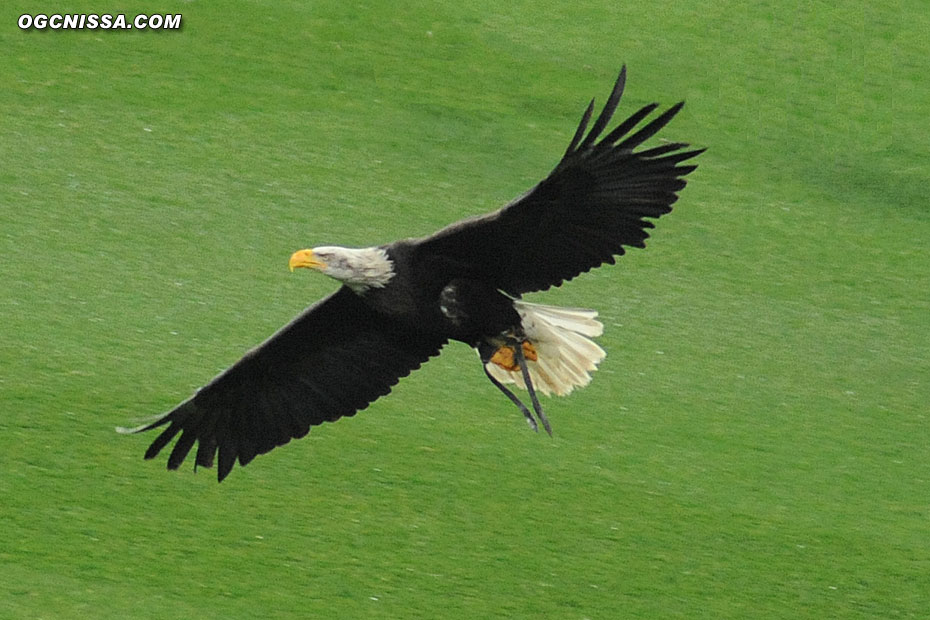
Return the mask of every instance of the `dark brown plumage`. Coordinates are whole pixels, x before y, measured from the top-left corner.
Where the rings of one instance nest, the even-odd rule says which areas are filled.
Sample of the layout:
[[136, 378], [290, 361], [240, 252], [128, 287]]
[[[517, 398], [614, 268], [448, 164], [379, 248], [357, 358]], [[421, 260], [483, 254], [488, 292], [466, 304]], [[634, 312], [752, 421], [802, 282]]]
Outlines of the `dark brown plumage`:
[[[196, 465], [210, 468], [218, 454], [218, 480], [223, 480], [237, 461], [244, 466], [256, 456], [308, 433], [311, 426], [354, 414], [388, 392], [398, 380], [438, 353], [449, 339], [460, 340], [478, 348], [487, 367], [495, 350], [507, 346], [516, 356], [540, 420], [548, 428], [525, 369], [535, 365], [524, 359], [520, 343], [543, 345], [520, 319], [533, 308], [513, 302], [522, 294], [555, 286], [624, 254], [624, 247], [644, 247], [652, 219], [669, 212], [694, 165], [684, 163], [702, 152], [677, 141], [635, 151], [680, 112], [681, 102], [636, 129], [658, 106], [644, 106], [600, 139], [620, 100], [627, 74], [624, 66], [602, 112], [586, 131], [595, 105], [592, 99], [564, 156], [549, 176], [528, 192], [496, 212], [460, 221], [426, 238], [401, 241], [367, 250], [391, 269], [386, 282], [367, 282], [359, 269], [352, 271], [356, 280], [332, 273], [322, 260], [312, 266], [348, 283], [335, 293], [318, 302], [170, 412], [151, 423], [125, 432], [141, 432], [167, 425], [144, 455], [150, 460], [178, 436], [168, 459], [168, 469], [177, 469], [197, 442]], [[526, 407], [490, 374], [491, 380], [519, 405], [534, 429], [536, 424]], [[339, 265], [351, 270], [353, 257], [338, 255]]]

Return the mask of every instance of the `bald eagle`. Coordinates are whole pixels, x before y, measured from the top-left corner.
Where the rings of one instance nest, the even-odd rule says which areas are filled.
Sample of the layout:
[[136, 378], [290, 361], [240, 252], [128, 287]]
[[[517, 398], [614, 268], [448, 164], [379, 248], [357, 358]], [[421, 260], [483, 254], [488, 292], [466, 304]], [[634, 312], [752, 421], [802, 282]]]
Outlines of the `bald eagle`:
[[[522, 294], [551, 288], [623, 255], [625, 247], [644, 247], [651, 221], [669, 212], [695, 165], [687, 162], [703, 151], [677, 141], [639, 149], [680, 111], [683, 101], [644, 123], [659, 104], [645, 105], [601, 138], [621, 98], [627, 76], [624, 66], [601, 113], [586, 133], [595, 106], [592, 99], [561, 161], [543, 181], [498, 211], [460, 221], [429, 236], [360, 249], [329, 246], [297, 251], [290, 258], [289, 267], [314, 269], [343, 283], [336, 292], [316, 303], [176, 407], [143, 426], [118, 429], [129, 434], [167, 426], [144, 453], [150, 460], [178, 435], [167, 462], [168, 469], [177, 469], [197, 442], [195, 466], [212, 467], [218, 453], [218, 481], [227, 477], [237, 459], [242, 467], [259, 455], [307, 434], [311, 426], [351, 416], [391, 390], [392, 386], [440, 351], [451, 338], [476, 348], [487, 378], [519, 408], [534, 431], [540, 423], [551, 435], [551, 428], [535, 392], [563, 395], [587, 384], [606, 352], [591, 339], [603, 333], [595, 311], [533, 304], [520, 299]], [[513, 384], [528, 391], [532, 411], [504, 384]]]

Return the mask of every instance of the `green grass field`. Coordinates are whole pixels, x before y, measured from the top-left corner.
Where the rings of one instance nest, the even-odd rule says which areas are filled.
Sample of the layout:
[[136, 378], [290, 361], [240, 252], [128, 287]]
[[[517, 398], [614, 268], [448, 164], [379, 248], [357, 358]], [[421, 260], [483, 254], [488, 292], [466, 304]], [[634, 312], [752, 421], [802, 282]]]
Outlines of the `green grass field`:
[[[167, 0], [156, 11], [183, 13], [181, 32], [19, 31], [18, 15], [55, 9], [17, 1], [0, 8], [0, 611], [3, 618], [925, 618], [930, 608], [930, 234], [927, 65], [930, 16], [922, 0], [827, 2], [575, 3], [492, 2], [367, 4], [243, 1], [223, 4]], [[609, 355], [591, 386], [569, 398], [545, 401], [556, 436], [534, 435], [514, 408], [485, 380], [473, 351], [456, 343], [367, 410], [257, 459], [218, 486], [212, 471], [170, 473], [140, 457], [152, 436], [120, 437], [112, 429], [167, 409], [335, 285], [325, 278], [286, 271], [291, 251], [314, 244], [368, 245], [428, 233], [455, 219], [496, 208], [542, 178], [559, 159], [590, 96], [603, 101], [624, 61], [630, 73], [621, 115], [652, 100], [689, 103], [662, 136], [708, 147], [675, 212], [660, 222], [647, 249], [535, 299], [600, 309]], [[70, 4], [73, 12], [156, 12], [82, 1]]]

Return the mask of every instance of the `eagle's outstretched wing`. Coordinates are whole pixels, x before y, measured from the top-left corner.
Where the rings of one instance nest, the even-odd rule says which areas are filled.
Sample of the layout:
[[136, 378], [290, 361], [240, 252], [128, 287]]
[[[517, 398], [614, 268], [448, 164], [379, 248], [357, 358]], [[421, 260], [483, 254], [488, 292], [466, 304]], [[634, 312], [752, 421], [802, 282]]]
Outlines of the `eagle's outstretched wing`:
[[564, 156], [548, 177], [522, 196], [496, 212], [455, 223], [420, 241], [417, 250], [424, 259], [434, 255], [470, 266], [475, 275], [514, 295], [550, 288], [604, 263], [614, 264], [614, 257], [625, 253], [624, 246], [644, 247], [648, 229], [654, 226], [649, 220], [670, 212], [678, 192], [687, 185], [684, 177], [697, 167], [686, 163], [705, 149], [686, 150], [687, 144], [675, 142], [635, 151], [662, 128], [682, 109], [683, 101], [636, 129], [659, 105], [645, 105], [599, 140], [618, 104], [625, 85], [626, 69], [622, 69], [604, 108], [586, 135], [594, 104], [589, 105]]
[[218, 480], [223, 481], [237, 460], [244, 466], [256, 456], [307, 434], [311, 426], [354, 414], [388, 392], [395, 383], [441, 350], [445, 339], [406, 328], [371, 310], [357, 295], [345, 286], [336, 292], [312, 306], [177, 407], [149, 424], [120, 432], [141, 432], [167, 425], [146, 451], [145, 459], [153, 458], [180, 433], [168, 459], [167, 468], [177, 470], [197, 441], [196, 466], [211, 467], [218, 452]]

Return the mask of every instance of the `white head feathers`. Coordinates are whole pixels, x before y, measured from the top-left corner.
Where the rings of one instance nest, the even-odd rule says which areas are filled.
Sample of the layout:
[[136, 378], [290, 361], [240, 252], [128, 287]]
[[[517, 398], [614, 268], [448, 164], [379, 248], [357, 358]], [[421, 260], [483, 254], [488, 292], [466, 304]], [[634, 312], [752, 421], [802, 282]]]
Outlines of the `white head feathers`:
[[311, 249], [314, 264], [306, 265], [318, 270], [328, 276], [341, 281], [359, 294], [370, 288], [382, 288], [394, 277], [393, 263], [384, 249], [375, 247], [357, 249], [334, 246], [322, 246]]

